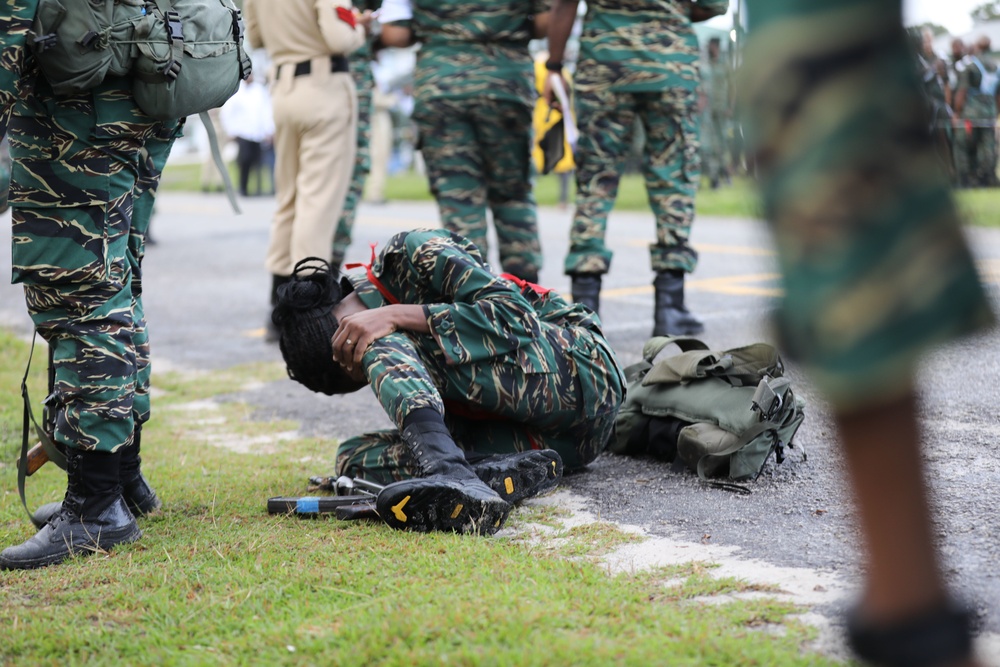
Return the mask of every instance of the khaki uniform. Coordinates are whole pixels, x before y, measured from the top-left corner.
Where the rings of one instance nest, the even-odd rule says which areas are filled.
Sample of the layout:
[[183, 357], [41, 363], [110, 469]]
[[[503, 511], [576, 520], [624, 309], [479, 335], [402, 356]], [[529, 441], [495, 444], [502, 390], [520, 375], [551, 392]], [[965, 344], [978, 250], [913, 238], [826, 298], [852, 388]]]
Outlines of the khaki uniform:
[[277, 277], [290, 275], [296, 261], [312, 255], [331, 259], [335, 228], [342, 211], [354, 168], [357, 125], [357, 92], [349, 71], [333, 71], [331, 56], [344, 56], [364, 45], [364, 29], [354, 22], [351, 3], [347, 0], [246, 0], [243, 8], [249, 42], [253, 47], [266, 49], [272, 61], [276, 198], [277, 202], [266, 261], [266, 268]]

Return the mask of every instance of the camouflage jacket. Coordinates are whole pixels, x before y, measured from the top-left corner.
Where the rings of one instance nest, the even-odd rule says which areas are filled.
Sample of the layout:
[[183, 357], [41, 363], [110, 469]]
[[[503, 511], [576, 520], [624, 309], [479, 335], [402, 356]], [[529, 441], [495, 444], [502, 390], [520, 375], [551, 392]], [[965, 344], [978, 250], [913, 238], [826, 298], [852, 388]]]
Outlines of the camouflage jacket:
[[[695, 91], [699, 82], [699, 44], [688, 15], [688, 3], [680, 0], [587, 0], [587, 11], [580, 40], [580, 51], [574, 83], [579, 90], [603, 88], [626, 92], [650, 92], [673, 88]], [[728, 0], [695, 0], [696, 5], [723, 14], [728, 7]]]
[[405, 22], [421, 45], [414, 74], [414, 96], [418, 107], [425, 101], [437, 98], [465, 99], [482, 98], [520, 102], [527, 106], [533, 105], [535, 97], [532, 60], [527, 47], [533, 33], [531, 19], [534, 15], [548, 11], [549, 0], [413, 0], [413, 18]]
[[27, 90], [31, 85], [31, 77], [23, 76], [28, 70], [28, 53], [26, 48], [27, 34], [31, 28], [38, 0], [18, 0], [7, 3], [7, 9], [0, 16], [0, 137], [5, 136], [13, 107], [18, 100], [28, 97]]
[[431, 334], [412, 336], [418, 345], [440, 350], [449, 364], [478, 363], [513, 353], [527, 367], [544, 370], [545, 361], [532, 356], [532, 344], [540, 337], [543, 328], [578, 326], [594, 331], [602, 338], [599, 318], [583, 306], [571, 304], [553, 290], [540, 294], [529, 287], [520, 288], [513, 282], [492, 273], [476, 246], [465, 239], [444, 230], [421, 229], [394, 235], [372, 264], [370, 270], [378, 285], [364, 275], [351, 275], [350, 279], [361, 299], [371, 309], [392, 303], [380, 288], [402, 304], [424, 304]]

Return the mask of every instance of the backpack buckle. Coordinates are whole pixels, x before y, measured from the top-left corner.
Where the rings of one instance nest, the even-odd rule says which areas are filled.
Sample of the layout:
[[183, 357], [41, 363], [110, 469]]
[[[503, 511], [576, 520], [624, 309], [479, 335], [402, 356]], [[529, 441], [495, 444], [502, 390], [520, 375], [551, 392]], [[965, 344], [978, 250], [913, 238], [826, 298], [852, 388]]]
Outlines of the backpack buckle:
[[54, 47], [58, 43], [58, 39], [55, 33], [50, 33], [45, 35], [35, 36], [32, 41], [32, 43], [37, 52], [43, 52], [48, 49]]
[[183, 24], [179, 13], [175, 11], [167, 11], [165, 16], [169, 40], [173, 41], [183, 41]]
[[173, 81], [177, 79], [182, 67], [182, 62], [172, 59], [171, 58], [161, 70], [162, 75], [169, 81]]
[[783, 406], [783, 400], [781, 395], [775, 392], [768, 382], [768, 378], [764, 378], [758, 385], [751, 401], [751, 409], [759, 413], [761, 421], [771, 420], [780, 413]]

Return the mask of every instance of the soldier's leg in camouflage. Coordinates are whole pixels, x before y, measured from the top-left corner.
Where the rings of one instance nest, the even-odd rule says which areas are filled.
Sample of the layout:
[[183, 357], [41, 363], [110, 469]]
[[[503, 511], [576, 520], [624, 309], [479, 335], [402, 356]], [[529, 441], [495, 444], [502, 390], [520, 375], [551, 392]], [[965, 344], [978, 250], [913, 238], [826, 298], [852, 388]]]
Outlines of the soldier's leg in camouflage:
[[536, 206], [532, 183], [532, 108], [516, 102], [491, 102], [476, 107], [478, 118], [476, 132], [485, 167], [488, 200], [498, 241], [500, 262], [502, 270], [530, 282], [537, 283], [539, 270], [542, 265], [542, 256], [538, 230]]
[[365, 183], [371, 167], [371, 158], [370, 151], [372, 102], [374, 87], [374, 79], [369, 62], [368, 57], [351, 57], [351, 71], [357, 87], [358, 106], [357, 151], [351, 183], [345, 200], [344, 207], [336, 228], [331, 265], [339, 269], [343, 264], [345, 256], [352, 239], [352, 232], [357, 212], [357, 208], [362, 196]]
[[[12, 569], [40, 567], [57, 563], [76, 553], [88, 553], [138, 539], [141, 534], [120, 492], [121, 445], [129, 441], [133, 425], [133, 399], [136, 380], [135, 349], [133, 344], [131, 271], [127, 257], [127, 240], [132, 204], [131, 192], [108, 204], [106, 216], [102, 206], [60, 210], [57, 217], [47, 210], [15, 209], [14, 237], [43, 239], [58, 245], [59, 229], [92, 229], [103, 242], [98, 246], [65, 246], [58, 278], [51, 276], [42, 263], [45, 249], [23, 249], [14, 253], [15, 277], [24, 284], [26, 300], [37, 330], [53, 347], [57, 409], [54, 439], [68, 448], [67, 492], [62, 505], [35, 537], [0, 554], [0, 567]], [[93, 281], [89, 284], [73, 282], [73, 277], [86, 275]], [[87, 312], [87, 319], [77, 317], [77, 312]], [[90, 449], [83, 451], [80, 443], [85, 443]]]
[[575, 92], [580, 136], [575, 152], [577, 192], [576, 207], [570, 233], [570, 247], [564, 262], [564, 272], [571, 277], [571, 291], [575, 300], [598, 312], [601, 276], [609, 270], [612, 253], [605, 244], [607, 218], [614, 205], [624, 161], [630, 146], [635, 114], [628, 96], [601, 89]]
[[474, 472], [448, 430], [441, 415], [433, 410], [424, 408], [411, 413], [404, 424], [401, 436], [409, 451], [416, 460], [421, 476], [387, 485], [378, 495], [375, 508], [380, 516], [390, 527], [425, 532], [433, 530], [452, 531], [464, 533], [492, 534], [498, 530], [506, 519], [512, 506], [484, 483]]
[[422, 114], [414, 117], [419, 133], [420, 150], [424, 159], [430, 188], [438, 204], [443, 227], [472, 241], [480, 250], [485, 258], [488, 254], [486, 204], [486, 186], [483, 159], [476, 142], [476, 119], [471, 113], [472, 103], [461, 103], [445, 100], [430, 100], [424, 107]]
[[697, 133], [697, 120], [695, 115], [696, 97], [694, 93], [680, 89], [670, 89], [661, 93], [636, 93], [640, 117], [647, 135], [642, 167], [650, 205], [656, 218], [656, 243], [650, 245], [651, 261], [655, 273], [654, 336], [699, 334], [705, 326], [686, 306], [684, 296], [684, 277], [695, 269], [698, 254], [689, 244], [690, 229], [694, 216], [694, 200], [700, 176]]

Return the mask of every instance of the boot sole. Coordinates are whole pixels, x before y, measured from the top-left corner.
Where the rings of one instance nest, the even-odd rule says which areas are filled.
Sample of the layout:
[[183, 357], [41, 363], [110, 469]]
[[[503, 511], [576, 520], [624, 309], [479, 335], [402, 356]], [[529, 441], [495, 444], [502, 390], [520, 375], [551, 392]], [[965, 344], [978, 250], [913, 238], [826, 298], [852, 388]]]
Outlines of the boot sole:
[[117, 545], [135, 542], [141, 538], [142, 532], [137, 526], [133, 525], [119, 534], [115, 533], [101, 533], [96, 541], [91, 540], [87, 542], [74, 542], [67, 551], [33, 559], [18, 560], [0, 555], [0, 569], [8, 570], [23, 569], [36, 569], [61, 563], [75, 555], [87, 556], [100, 551], [106, 551]]
[[491, 469], [488, 465], [481, 468], [474, 465], [473, 468], [479, 477], [508, 503], [515, 504], [525, 499], [539, 495], [556, 487], [563, 472], [562, 460], [554, 450], [550, 456], [538, 451], [524, 452], [513, 467]]
[[501, 498], [486, 500], [474, 498], [457, 488], [429, 485], [405, 485], [395, 489], [389, 487], [378, 495], [376, 510], [382, 520], [392, 528], [422, 532], [438, 531], [471, 534], [492, 535], [502, 527], [512, 506]]

